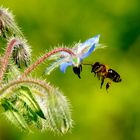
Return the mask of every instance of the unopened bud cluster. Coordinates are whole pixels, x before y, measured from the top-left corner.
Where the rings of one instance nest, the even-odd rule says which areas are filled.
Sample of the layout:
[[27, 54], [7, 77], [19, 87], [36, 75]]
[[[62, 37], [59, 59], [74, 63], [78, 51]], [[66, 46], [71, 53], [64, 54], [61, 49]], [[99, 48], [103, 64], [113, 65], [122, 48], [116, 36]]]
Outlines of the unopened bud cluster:
[[21, 68], [23, 68], [25, 66], [27, 67], [29, 65], [31, 57], [31, 52], [30, 47], [27, 42], [27, 41], [22, 33], [19, 28], [14, 19], [14, 17], [12, 13], [7, 9], [1, 7], [0, 10], [0, 34], [1, 38], [7, 41], [7, 46], [9, 42], [10, 42], [14, 39], [16, 39], [18, 43], [16, 43], [16, 45], [11, 49], [13, 49], [12, 54], [13, 60], [16, 65]]
[[27, 41], [17, 25], [11, 12], [7, 9], [0, 7], [0, 36], [6, 43], [5, 53], [0, 55], [0, 85], [1, 83], [0, 90], [0, 107], [3, 108], [3, 115], [13, 124], [25, 132], [32, 132], [36, 130], [42, 131], [49, 130], [53, 131], [57, 133], [66, 133], [71, 129], [72, 125], [72, 121], [71, 117], [70, 106], [66, 99], [62, 93], [59, 89], [52, 86], [45, 81], [39, 79], [35, 79], [31, 77], [27, 77], [27, 75], [48, 57], [54, 54], [63, 50], [69, 53], [73, 53], [69, 49], [61, 48], [55, 50], [45, 55], [37, 61], [30, 66], [31, 60], [31, 48], [28, 44]]

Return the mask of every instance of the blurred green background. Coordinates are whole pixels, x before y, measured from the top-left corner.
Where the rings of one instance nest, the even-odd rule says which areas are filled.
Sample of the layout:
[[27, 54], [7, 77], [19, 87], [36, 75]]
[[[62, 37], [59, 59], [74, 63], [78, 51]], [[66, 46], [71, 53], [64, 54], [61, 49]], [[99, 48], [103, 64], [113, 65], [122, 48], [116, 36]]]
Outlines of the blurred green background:
[[[50, 132], [29, 134], [29, 135], [24, 134], [10, 124], [1, 117], [0, 124], [0, 140], [45, 140], [43, 139], [52, 140], [120, 140], [140, 140], [140, 63], [140, 0], [113, 0], [115, 1], [107, 0], [70, 0], [72, 1], [61, 0], [0, 0], [0, 4], [4, 7], [8, 7], [16, 15], [15, 18], [18, 24], [21, 28], [32, 47], [32, 51], [33, 61], [47, 50], [59, 44], [71, 45], [75, 42], [81, 40], [82, 42], [91, 37], [97, 34], [101, 34], [100, 43], [104, 44], [109, 47], [104, 49], [98, 50], [85, 60], [85, 62], [94, 62], [98, 61], [107, 64], [121, 75], [122, 79], [122, 83], [112, 83], [108, 93], [105, 91], [105, 84], [102, 90], [100, 88], [100, 81], [90, 73], [91, 68], [87, 66], [83, 67], [83, 71], [81, 75], [82, 79], [80, 79], [73, 73], [71, 68], [68, 68], [65, 74], [61, 73], [59, 69], [53, 72], [48, 78], [52, 84], [59, 87], [64, 93], [70, 101], [72, 105], [72, 117], [74, 120], [74, 126], [71, 132], [63, 136], [56, 135]], [[33, 74], [36, 77], [40, 77], [45, 69], [47, 63], [40, 66]]]

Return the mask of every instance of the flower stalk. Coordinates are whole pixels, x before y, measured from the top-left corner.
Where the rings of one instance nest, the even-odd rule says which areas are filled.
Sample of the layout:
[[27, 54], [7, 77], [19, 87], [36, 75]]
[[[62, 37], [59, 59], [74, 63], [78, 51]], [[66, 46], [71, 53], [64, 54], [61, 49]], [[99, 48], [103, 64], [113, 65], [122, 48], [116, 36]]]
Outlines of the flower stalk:
[[0, 72], [0, 81], [1, 81], [5, 72], [7, 68], [8, 62], [9, 64], [9, 59], [10, 57], [14, 46], [16, 45], [17, 41], [18, 40], [15, 39], [11, 40], [6, 49], [6, 51], [2, 61]]
[[4, 92], [10, 88], [14, 87], [15, 89], [17, 85], [24, 84], [24, 83], [29, 84], [35, 84], [49, 91], [51, 91], [52, 87], [44, 81], [40, 80], [36, 80], [31, 78], [24, 78], [26, 79], [12, 81], [9, 83], [0, 88], [0, 96], [2, 96]]
[[34, 63], [27, 69], [25, 71], [21, 76], [20, 79], [23, 79], [24, 78], [32, 71], [40, 64], [46, 60], [46, 59], [55, 54], [59, 52], [66, 52], [71, 55], [74, 56], [75, 56], [75, 54], [71, 49], [65, 48], [57, 48], [53, 50], [52, 51], [47, 53], [39, 59]]

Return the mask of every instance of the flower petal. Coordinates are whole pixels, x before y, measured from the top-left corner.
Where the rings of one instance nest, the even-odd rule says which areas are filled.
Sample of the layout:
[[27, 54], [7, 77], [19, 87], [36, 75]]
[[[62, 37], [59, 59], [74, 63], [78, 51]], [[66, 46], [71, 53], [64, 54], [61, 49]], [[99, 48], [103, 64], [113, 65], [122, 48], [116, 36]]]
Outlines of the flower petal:
[[83, 59], [85, 58], [92, 53], [92, 52], [95, 48], [95, 45], [98, 44], [100, 35], [98, 35], [94, 37], [87, 40], [83, 43], [81, 44], [79, 50], [80, 58]]
[[65, 62], [60, 65], [60, 69], [64, 74], [65, 72], [67, 67], [72, 65], [72, 62]]
[[87, 45], [91, 46], [92, 44], [96, 44], [100, 41], [99, 40], [100, 35], [96, 35], [96, 36], [87, 40], [83, 43], [83, 45]]
[[95, 47], [95, 44], [93, 45], [92, 46], [88, 51], [87, 53], [86, 51], [86, 53], [82, 55], [81, 59], [83, 59], [90, 55], [93, 51]]

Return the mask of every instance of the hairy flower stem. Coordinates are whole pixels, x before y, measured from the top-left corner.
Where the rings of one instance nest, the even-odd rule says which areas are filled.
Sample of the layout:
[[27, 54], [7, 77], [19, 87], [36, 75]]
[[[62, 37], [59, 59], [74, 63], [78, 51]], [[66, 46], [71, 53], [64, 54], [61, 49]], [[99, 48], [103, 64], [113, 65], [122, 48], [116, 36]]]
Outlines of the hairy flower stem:
[[0, 72], [0, 81], [1, 81], [5, 72], [6, 71], [9, 60], [10, 56], [12, 52], [13, 47], [14, 47], [17, 42], [16, 38], [15, 40], [14, 38], [8, 45], [6, 49], [6, 51], [2, 61]]
[[10, 89], [8, 88], [12, 89], [10, 88], [15, 88], [19, 85], [24, 83], [29, 84], [34, 84], [39, 86], [50, 92], [52, 89], [53, 91], [53, 87], [46, 83], [45, 81], [37, 80], [29, 78], [30, 79], [16, 80], [15, 80], [5, 85], [1, 88], [0, 89], [0, 96], [2, 96], [6, 90]]
[[66, 48], [57, 48], [53, 50], [52, 51], [47, 53], [39, 59], [34, 63], [24, 72], [20, 78], [21, 79], [25, 78], [30, 72], [34, 70], [37, 66], [43, 62], [49, 57], [52, 55], [56, 54], [55, 53], [63, 51], [69, 53], [70, 55], [74, 55], [75, 56], [74, 52], [70, 49]]

